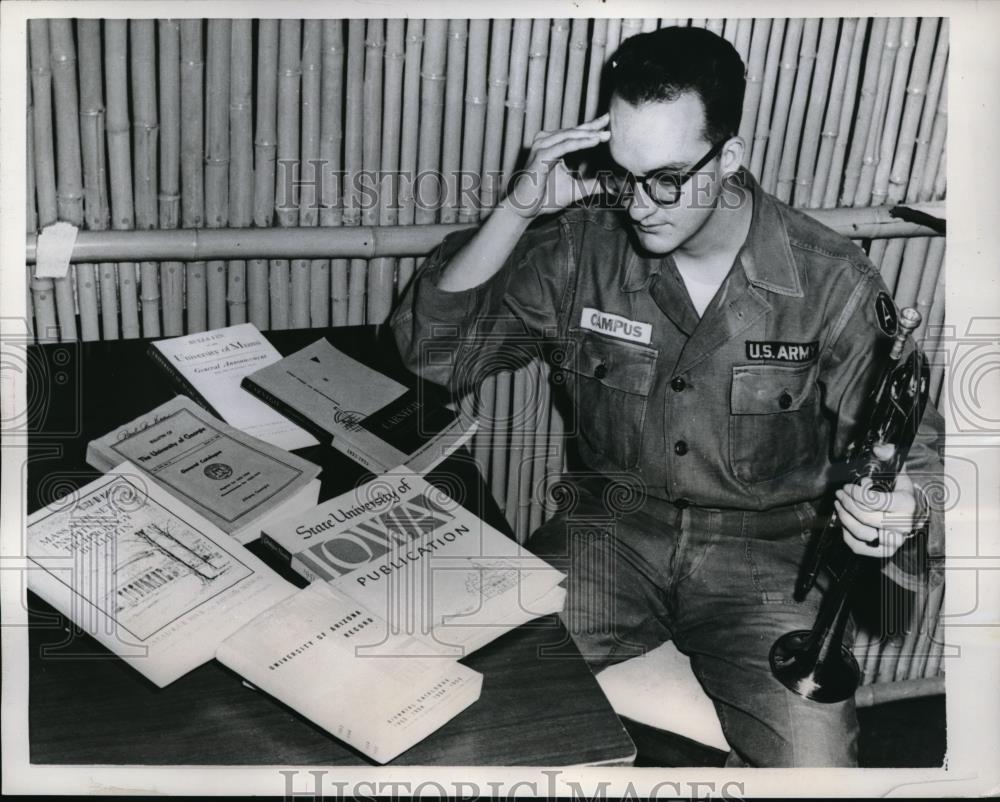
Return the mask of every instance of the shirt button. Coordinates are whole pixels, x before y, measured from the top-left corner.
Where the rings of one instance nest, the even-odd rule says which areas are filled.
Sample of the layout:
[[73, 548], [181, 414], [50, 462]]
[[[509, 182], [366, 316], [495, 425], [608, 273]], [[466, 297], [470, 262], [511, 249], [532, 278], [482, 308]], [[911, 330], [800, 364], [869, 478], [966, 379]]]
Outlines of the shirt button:
[[593, 374], [595, 378], [599, 379], [603, 379], [607, 374], [608, 370], [605, 364], [601, 363], [595, 367]]
[[688, 451], [688, 446], [686, 442], [682, 440], [675, 442], [674, 450], [677, 455], [681, 456], [685, 455]]
[[680, 377], [677, 377], [672, 380], [670, 387], [676, 392], [680, 392], [684, 390], [686, 386], [686, 383], [684, 379]]
[[789, 409], [791, 405], [793, 400], [791, 395], [786, 391], [781, 394], [778, 400], [781, 409]]
[[690, 505], [690, 501], [687, 499], [682, 497], [672, 502], [675, 507], [680, 510], [686, 509]]

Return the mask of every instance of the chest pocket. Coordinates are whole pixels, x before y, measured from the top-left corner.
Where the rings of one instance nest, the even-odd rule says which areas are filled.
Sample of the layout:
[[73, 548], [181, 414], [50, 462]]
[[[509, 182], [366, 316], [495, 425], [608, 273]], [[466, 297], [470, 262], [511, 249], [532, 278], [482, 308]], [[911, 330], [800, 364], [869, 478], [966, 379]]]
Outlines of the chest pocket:
[[817, 365], [795, 366], [773, 365], [737, 365], [732, 368], [730, 431], [730, 460], [733, 473], [741, 482], [754, 483], [776, 478], [815, 461], [820, 448], [820, 428], [819, 392], [816, 383]]
[[613, 468], [627, 470], [636, 467], [639, 461], [642, 433], [658, 350], [631, 342], [621, 342], [583, 330], [574, 329], [569, 332], [572, 342], [565, 364], [568, 391], [576, 400], [577, 425], [582, 457], [589, 466], [597, 470]]

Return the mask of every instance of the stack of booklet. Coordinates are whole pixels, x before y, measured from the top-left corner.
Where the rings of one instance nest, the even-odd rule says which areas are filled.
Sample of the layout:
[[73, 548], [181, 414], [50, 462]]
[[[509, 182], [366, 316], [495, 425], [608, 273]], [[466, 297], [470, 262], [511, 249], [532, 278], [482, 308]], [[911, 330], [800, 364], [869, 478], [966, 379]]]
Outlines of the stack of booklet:
[[[174, 361], [191, 382], [205, 384], [200, 403], [230, 413], [228, 425], [190, 398], [181, 395], [88, 444], [87, 461], [106, 474], [28, 517], [29, 588], [161, 688], [213, 658], [377, 762], [388, 762], [478, 700], [483, 677], [457, 660], [527, 620], [562, 609], [562, 575], [475, 516], [403, 463], [408, 458], [424, 469], [455, 448], [466, 434], [453, 423], [444, 422], [444, 445], [418, 426], [379, 452], [381, 423], [402, 429], [424, 418], [422, 400], [411, 397], [388, 414], [356, 387], [344, 388], [335, 370], [356, 370], [324, 340], [284, 362], [269, 352], [258, 332], [230, 330], [197, 334], [199, 353], [157, 342], [157, 352]], [[251, 413], [231, 398], [251, 366], [270, 360], [269, 374], [251, 377], [273, 391], [285, 381], [302, 381], [309, 387], [300, 403], [326, 426], [314, 394], [350, 399], [339, 409], [353, 409], [344, 440], [397, 463], [360, 487], [317, 505], [319, 468], [273, 443], [303, 441], [298, 430], [271, 417], [270, 407]], [[240, 545], [259, 538], [312, 584], [301, 591]], [[407, 396], [383, 378], [369, 395], [399, 401]], [[230, 389], [221, 393], [205, 375], [243, 373], [226, 379]], [[249, 350], [248, 363], [233, 354]]]

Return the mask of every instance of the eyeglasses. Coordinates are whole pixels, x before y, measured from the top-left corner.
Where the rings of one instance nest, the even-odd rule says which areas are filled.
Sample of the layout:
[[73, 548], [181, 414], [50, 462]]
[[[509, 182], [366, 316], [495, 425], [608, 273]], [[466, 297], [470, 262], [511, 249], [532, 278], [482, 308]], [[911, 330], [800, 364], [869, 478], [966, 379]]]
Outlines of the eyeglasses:
[[680, 172], [661, 168], [641, 177], [618, 168], [604, 171], [603, 176], [606, 191], [623, 200], [630, 198], [634, 195], [636, 182], [641, 184], [646, 194], [658, 205], [665, 207], [675, 205], [680, 198], [683, 186], [689, 179], [713, 159], [722, 149], [726, 142], [725, 140], [713, 146], [701, 159], [688, 169]]

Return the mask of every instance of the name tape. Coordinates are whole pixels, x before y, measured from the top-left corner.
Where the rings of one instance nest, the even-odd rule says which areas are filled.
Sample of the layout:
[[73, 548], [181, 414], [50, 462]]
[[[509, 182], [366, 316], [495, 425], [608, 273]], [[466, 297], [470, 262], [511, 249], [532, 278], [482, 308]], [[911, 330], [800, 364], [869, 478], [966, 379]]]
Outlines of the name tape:
[[617, 338], [631, 341], [647, 345], [651, 343], [651, 334], [652, 326], [648, 323], [630, 320], [622, 316], [605, 312], [585, 306], [582, 311], [580, 323], [580, 327]]

